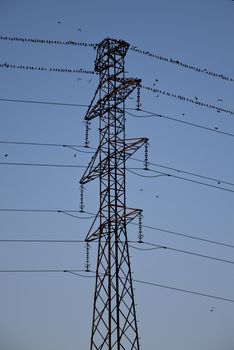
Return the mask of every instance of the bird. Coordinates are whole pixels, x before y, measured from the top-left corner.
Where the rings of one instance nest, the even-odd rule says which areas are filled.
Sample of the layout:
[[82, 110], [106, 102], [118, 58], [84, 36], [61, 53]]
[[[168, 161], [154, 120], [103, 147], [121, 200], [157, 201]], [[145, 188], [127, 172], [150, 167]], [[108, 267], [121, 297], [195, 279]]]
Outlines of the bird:
[[59, 21], [56, 23], [61, 24], [61, 22]]
[[159, 198], [159, 195], [155, 195], [155, 198]]
[[194, 95], [195, 100], [197, 100], [199, 99], [195, 96]]
[[212, 313], [214, 311], [214, 307], [212, 306], [210, 310]]
[[81, 32], [81, 28], [78, 28], [78, 31]]
[[185, 114], [186, 113], [182, 113], [183, 117]]
[[218, 130], [218, 127], [214, 127], [215, 130]]
[[156, 97], [157, 98], [161, 95], [159, 94], [154, 96]]
[[76, 152], [74, 155], [74, 158], [76, 158]]
[[8, 154], [3, 155], [6, 157], [8, 157]]
[[140, 189], [140, 191], [143, 191], [143, 189]]
[[[216, 101], [223, 102], [223, 99], [219, 98], [220, 99], [216, 99], [218, 100]], [[233, 1], [234, 1], [234, 0], [231, 0]]]

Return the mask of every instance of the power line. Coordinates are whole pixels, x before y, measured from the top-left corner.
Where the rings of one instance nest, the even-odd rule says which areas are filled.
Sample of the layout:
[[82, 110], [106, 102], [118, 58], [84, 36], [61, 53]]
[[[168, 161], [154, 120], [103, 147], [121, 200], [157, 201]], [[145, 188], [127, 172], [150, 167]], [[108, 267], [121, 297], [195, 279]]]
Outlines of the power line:
[[[152, 230], [159, 231], [186, 238], [200, 241], [213, 244], [227, 247], [232, 248], [234, 248], [234, 245], [233, 245], [218, 241], [206, 239], [199, 236], [194, 236], [189, 234], [185, 234], [177, 231], [174, 231], [166, 229], [159, 227], [147, 225], [142, 225], [142, 227]], [[131, 222], [130, 224], [137, 226], [139, 225], [136, 223]]]
[[[43, 167], [47, 167], [68, 168], [84, 168], [86, 167], [82, 165], [60, 164], [55, 164], [33, 163], [13, 162], [0, 162], [0, 165], [17, 166], [22, 166]], [[234, 190], [228, 189], [223, 187], [217, 186], [200, 181], [195, 180], [186, 178], [184, 177], [174, 175], [169, 173], [165, 173], [158, 171], [150, 169], [146, 170], [149, 171], [156, 173], [161, 175], [160, 176], [164, 176], [176, 178], [185, 181], [213, 188], [233, 193], [234, 191]], [[126, 170], [130, 171], [135, 169], [136, 170], [144, 170], [141, 168], [126, 168]], [[142, 175], [138, 174], [136, 174], [140, 176]], [[154, 177], [158, 177], [159, 176], [154, 176]], [[146, 177], [148, 176], [143, 176]]]
[[[145, 225], [143, 223], [142, 227], [149, 229], [163, 232], [190, 239], [201, 241], [213, 244], [227, 247], [232, 248], [234, 248], [234, 245], [218, 241], [206, 239], [199, 236], [194, 236], [189, 234], [185, 234], [177, 231], [168, 230], [160, 227]], [[78, 210], [65, 209], [61, 210], [57, 209], [31, 209], [5, 208], [0, 208], [0, 212], [8, 212], [6, 211], [13, 212], [34, 212], [61, 213], [80, 213], [80, 211]], [[94, 215], [94, 213], [89, 212], [85, 211], [84, 213], [90, 215]], [[131, 222], [130, 224], [137, 226], [139, 226], [139, 224], [137, 223]]]
[[36, 104], [53, 105], [63, 106], [74, 107], [87, 107], [89, 106], [85, 104], [67, 103], [56, 102], [40, 101], [30, 100], [16, 99], [12, 99], [0, 98], [0, 101], [9, 102], [23, 103]]
[[195, 99], [195, 100], [185, 96], [177, 94], [162, 90], [146, 86], [142, 85], [141, 86], [142, 88], [152, 92], [154, 93], [158, 93], [164, 95], [168, 97], [172, 97], [178, 99], [182, 101], [188, 102], [204, 107], [215, 110], [219, 113], [222, 112], [229, 114], [234, 115], [234, 111], [229, 110], [224, 108], [218, 107], [214, 105], [209, 104]]
[[[78, 148], [93, 149], [95, 148], [78, 145], [70, 144], [47, 143], [31, 142], [8, 141], [0, 141], [0, 144], [10, 144], [17, 145], [32, 146], [57, 147], [70, 148], [76, 151], [84, 153], [94, 153], [93, 151], [81, 150]], [[219, 184], [223, 183], [234, 187], [234, 183], [225, 181], [226, 180], [206, 176], [192, 172], [168, 166], [163, 165], [158, 163], [150, 162], [148, 162], [148, 164], [154, 166], [170, 170], [172, 170], [178, 173], [181, 173], [208, 180], [215, 182]], [[146, 161], [140, 159], [134, 158], [132, 157], [131, 159], [138, 162], [143, 163]], [[144, 177], [151, 177], [151, 176], [144, 175], [138, 174], [134, 172], [134, 174]], [[158, 176], [152, 176], [152, 177], [156, 177], [161, 175], [156, 175]], [[133, 171], [128, 170], [131, 172]], [[164, 175], [163, 173], [162, 176]]]
[[20, 166], [26, 166], [43, 167], [51, 167], [68, 168], [86, 168], [86, 166], [80, 165], [75, 165], [67, 164], [69, 165], [61, 164], [53, 164], [35, 163], [21, 163], [13, 162], [0, 162], [0, 165]]
[[4, 62], [6, 63], [0, 63], [0, 68], [15, 69], [25, 70], [44, 71], [48, 72], [65, 73], [70, 73], [89, 74], [96, 74], [94, 71], [82, 69], [61, 68], [62, 67], [57, 68], [53, 67], [37, 66], [25, 65], [19, 65], [11, 64]]
[[218, 73], [210, 71], [204, 68], [202, 68], [189, 64], [184, 63], [178, 59], [174, 59], [163, 56], [156, 54], [151, 53], [151, 52], [140, 49], [136, 46], [131, 46], [130, 48], [131, 50], [149, 57], [157, 59], [161, 61], [169, 63], [174, 64], [181, 67], [195, 71], [195, 72], [204, 74], [220, 79], [227, 81], [234, 82], [234, 79], [228, 76], [221, 73]]
[[[68, 148], [74, 150], [78, 152], [85, 153], [95, 153], [92, 151], [87, 151], [88, 148], [89, 149], [93, 149], [92, 147], [88, 147], [80, 145], [67, 144], [49, 143], [30, 142], [11, 141], [0, 141], [0, 144], [20, 145], [27, 146], [31, 146], [50, 147], [57, 147]], [[80, 150], [80, 148], [84, 149], [85, 148], [86, 150]]]
[[[160, 245], [151, 243], [149, 242], [142, 242], [145, 244], [150, 246], [155, 247], [155, 249], [161, 248], [169, 250], [176, 252], [190, 255], [198, 257], [212, 260], [216, 261], [230, 264], [234, 264], [234, 261], [220, 258], [212, 256], [202, 254], [193, 252], [186, 250], [178, 249], [173, 247], [165, 246]], [[139, 249], [146, 250], [143, 248], [137, 248]]]
[[[234, 299], [231, 299], [218, 296], [200, 292], [184, 289], [166, 285], [156, 283], [137, 279], [133, 279], [133, 283], [134, 282], [151, 286], [157, 287], [164, 288], [185, 293], [201, 296], [209, 298], [216, 299], [223, 301], [234, 303]], [[78, 273], [87, 273], [87, 271], [86, 270], [76, 269], [17, 269], [13, 270], [0, 270], [0, 273], [53, 273], [60, 273], [62, 272], [67, 273], [71, 273], [80, 277], [91, 278], [95, 278], [95, 275], [90, 276], [88, 275], [81, 275]], [[89, 271], [93, 273], [95, 272], [93, 271]]]
[[[230, 248], [234, 248], [234, 245], [228, 244], [223, 242], [205, 239], [201, 237], [182, 233], [158, 227], [146, 225], [142, 225], [142, 227], [147, 228], [153, 230], [161, 231], [167, 233], [191, 239], [193, 239], [206, 242], [207, 243], [211, 243], [216, 245], [225, 246]], [[31, 209], [5, 208], [0, 208], [0, 211], [10, 211], [15, 212], [13, 211], [20, 212], [45, 212], [50, 213], [48, 212], [61, 213], [80, 213], [80, 211], [78, 210], [65, 209], [61, 210], [57, 209]], [[90, 212], [84, 211], [83, 213], [94, 216], [95, 214]], [[138, 226], [139, 224], [131, 222], [130, 224]], [[76, 216], [77, 219], [80, 218]]]
[[[223, 74], [210, 71], [206, 69], [197, 67], [193, 65], [186, 64], [181, 61], [156, 54], [151, 53], [151, 52], [140, 49], [132, 45], [130, 48], [131, 50], [153, 58], [179, 66], [204, 74], [228, 81], [234, 82], [234, 79]], [[17, 42], [22, 43], [31, 43], [51, 45], [79, 46], [96, 48], [97, 44], [93, 43], [82, 42], [78, 42], [74, 40], [65, 40], [67, 41], [62, 40], [42, 39], [36, 38], [5, 36], [1, 35], [0, 40], [5, 41]]]
[[[134, 114], [130, 112], [125, 112], [128, 114], [132, 116], [132, 117], [141, 118], [148, 118], [157, 117], [180, 123], [186, 125], [213, 132], [227, 136], [229, 136], [234, 137], [234, 134], [215, 129], [210, 128], [203, 125], [193, 123], [189, 122], [179, 119], [156, 113], [152, 112], [144, 111], [145, 113], [149, 113], [149, 115], [141, 115], [139, 116]], [[135, 110], [137, 109], [132, 109]]]
[[[144, 109], [144, 112], [149, 114], [150, 115], [138, 116], [128, 111], [130, 110], [137, 110], [134, 108], [127, 108], [125, 109], [129, 112], [125, 112], [133, 117], [142, 118], [158, 117], [163, 118], [172, 121], [198, 128], [213, 132], [227, 136], [229, 136], [234, 137], [234, 134], [230, 133], [229, 133], [215, 129], [210, 128], [202, 125], [189, 122], [185, 121], [175, 118], [160, 114], [152, 112], [146, 111]], [[12, 99], [0, 98], [0, 101], [10, 102], [23, 103], [41, 104], [50, 105], [66, 106], [71, 107], [87, 107], [90, 106], [85, 104], [65, 103], [56, 102], [38, 101], [32, 100]]]
[[65, 40], [67, 41], [61, 40], [42, 39], [36, 38], [21, 37], [17, 37], [5, 36], [1, 35], [0, 38], [0, 40], [7, 41], [14, 41], [22, 43], [34, 43], [38, 44], [57, 45], [61, 45], [78, 46], [91, 47], [95, 48], [97, 44], [84, 42], [79, 42], [72, 40]]
[[225, 298], [217, 296], [195, 291], [184, 289], [179, 288], [171, 286], [161, 284], [145, 281], [140, 280], [136, 279], [133, 279], [134, 282], [143, 284], [156, 287], [164, 288], [176, 291], [187, 293], [191, 294], [205, 297], [209, 298], [216, 299], [220, 300], [234, 303], [234, 301], [233, 299]]
[[[159, 249], [165, 249], [179, 253], [190, 255], [206, 259], [208, 259], [223, 263], [234, 264], [234, 261], [229, 260], [216, 257], [212, 256], [189, 251], [187, 250], [183, 250], [167, 246], [168, 245], [161, 245], [149, 242], [141, 241], [143, 242], [128, 240], [128, 243], [137, 243], [141, 245], [147, 245], [153, 247], [151, 248], [145, 248], [134, 246], [130, 244], [129, 245], [130, 248], [137, 250], [145, 252], [158, 250]], [[52, 239], [54, 240], [46, 239], [0, 239], [0, 243], [85, 243], [85, 241], [83, 240], [70, 240]]]
[[151, 172], [156, 173], [159, 175], [151, 176], [144, 175], [131, 171], [134, 170], [144, 170], [146, 169], [138, 168], [126, 168], [127, 171], [130, 171], [134, 173], [134, 175], [143, 176], [141, 177], [149, 178], [163, 176], [170, 177], [193, 183], [217, 189], [228, 192], [233, 193], [234, 193], [234, 190], [229, 189], [224, 187], [221, 187], [216, 185], [210, 184], [200, 181], [176, 175], [155, 170], [151, 169], [147, 169], [147, 172]]
[[[185, 174], [200, 178], [201, 178], [216, 182], [219, 184], [223, 183], [224, 184], [231, 185], [229, 186], [234, 186], [234, 183], [225, 181], [226, 180], [218, 179], [206, 176], [192, 172], [183, 170], [181, 169], [171, 167], [160, 164], [158, 163], [150, 162], [147, 164], [162, 168], [175, 171], [176, 172]], [[134, 158], [131, 159], [134, 160], [138, 162], [144, 163], [144, 161], [140, 159]]]

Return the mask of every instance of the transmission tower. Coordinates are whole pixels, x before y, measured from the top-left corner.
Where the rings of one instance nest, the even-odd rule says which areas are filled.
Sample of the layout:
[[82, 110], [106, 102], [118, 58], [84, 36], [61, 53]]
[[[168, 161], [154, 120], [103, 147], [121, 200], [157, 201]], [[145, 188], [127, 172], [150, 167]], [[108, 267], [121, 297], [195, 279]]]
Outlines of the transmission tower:
[[142, 218], [140, 209], [126, 207], [126, 160], [142, 146], [148, 144], [148, 139], [144, 138], [125, 139], [125, 99], [136, 89], [140, 88], [141, 79], [125, 78], [124, 60], [129, 46], [125, 41], [106, 38], [96, 46], [97, 54], [95, 62], [95, 70], [99, 75], [99, 84], [94, 97], [85, 116], [85, 121], [90, 121], [94, 118], [99, 117], [99, 145], [80, 181], [81, 186], [99, 177], [100, 200], [99, 209], [87, 235], [86, 242], [98, 240], [98, 248], [91, 337], [90, 350], [139, 350], [139, 342], [134, 299], [127, 234], [127, 224], [138, 216]]

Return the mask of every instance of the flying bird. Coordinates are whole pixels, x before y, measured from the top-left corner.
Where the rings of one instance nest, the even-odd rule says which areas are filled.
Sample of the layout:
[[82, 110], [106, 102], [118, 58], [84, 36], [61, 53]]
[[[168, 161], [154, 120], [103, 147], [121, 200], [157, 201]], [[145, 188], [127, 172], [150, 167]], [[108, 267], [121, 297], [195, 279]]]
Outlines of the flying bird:
[[3, 155], [6, 157], [8, 157], [8, 154]]

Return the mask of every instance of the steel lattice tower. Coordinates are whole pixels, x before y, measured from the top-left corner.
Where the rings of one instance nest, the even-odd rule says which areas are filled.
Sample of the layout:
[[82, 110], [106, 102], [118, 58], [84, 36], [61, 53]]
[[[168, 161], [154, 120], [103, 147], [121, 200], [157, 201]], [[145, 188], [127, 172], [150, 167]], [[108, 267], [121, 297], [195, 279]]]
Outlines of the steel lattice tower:
[[85, 117], [86, 122], [99, 116], [99, 145], [86, 170], [80, 181], [82, 185], [99, 177], [100, 187], [100, 207], [86, 238], [87, 242], [98, 240], [98, 249], [91, 338], [90, 350], [139, 350], [139, 342], [134, 299], [127, 234], [127, 224], [141, 214], [141, 209], [126, 208], [126, 160], [142, 146], [147, 143], [148, 139], [144, 138], [125, 139], [125, 99], [140, 85], [141, 79], [125, 78], [124, 58], [130, 45], [123, 41], [108, 38], [97, 44], [97, 54], [95, 64], [95, 70], [99, 75], [99, 84]]

